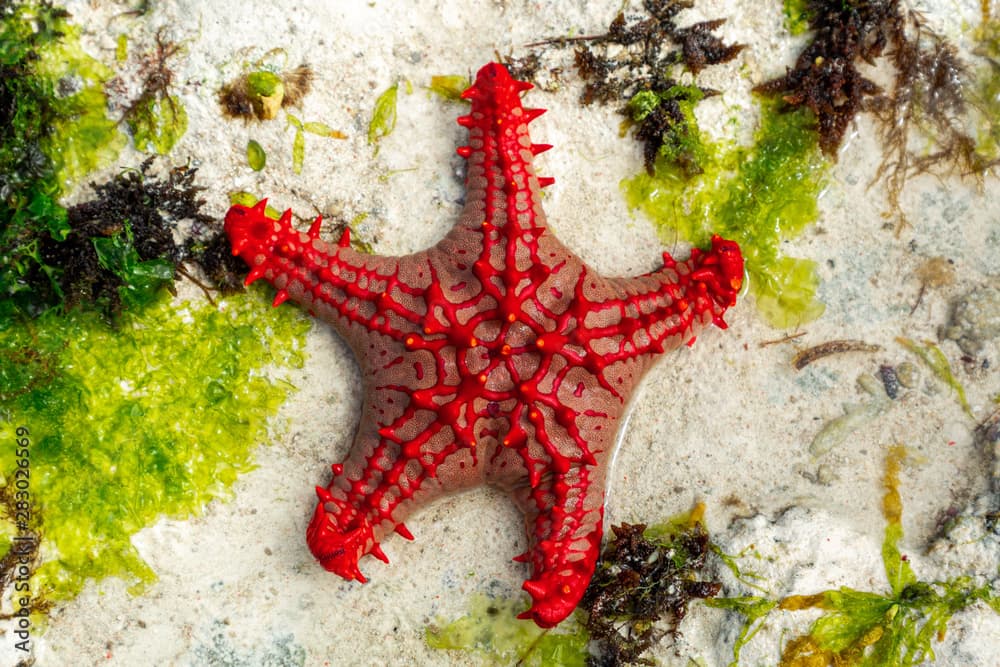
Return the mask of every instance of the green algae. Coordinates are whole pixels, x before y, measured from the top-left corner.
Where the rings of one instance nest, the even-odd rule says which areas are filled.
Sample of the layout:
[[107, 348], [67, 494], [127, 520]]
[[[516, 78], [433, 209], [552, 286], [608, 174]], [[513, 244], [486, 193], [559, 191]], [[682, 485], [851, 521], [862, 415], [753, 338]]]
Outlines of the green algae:
[[390, 134], [395, 128], [397, 117], [397, 103], [399, 84], [398, 82], [381, 93], [377, 99], [368, 128], [367, 136], [368, 144], [375, 146], [375, 153], [377, 156], [381, 139]]
[[814, 117], [806, 110], [780, 112], [774, 102], [762, 102], [761, 124], [752, 147], [728, 148], [704, 138], [695, 125], [690, 130], [703, 150], [701, 159], [702, 173], [693, 174], [682, 165], [659, 160], [653, 175], [642, 173], [621, 182], [629, 204], [651, 217], [665, 243], [675, 242], [678, 237], [701, 247], [707, 246], [714, 233], [738, 242], [743, 252], [749, 277], [749, 288], [764, 319], [773, 327], [790, 328], [821, 316], [825, 306], [815, 298], [819, 280], [813, 261], [784, 256], [780, 251], [780, 243], [799, 234], [818, 217], [817, 201], [828, 165], [818, 148]]
[[[117, 123], [107, 116], [107, 98], [102, 87], [113, 77], [111, 69], [87, 54], [80, 45], [80, 28], [61, 20], [54, 25], [61, 35], [55, 40], [37, 49], [39, 57], [34, 72], [49, 88], [55, 113], [49, 120], [51, 125], [48, 136], [40, 143], [47, 157], [54, 162], [57, 180], [63, 185], [76, 183], [95, 170], [111, 163], [125, 145], [125, 138], [118, 130]], [[68, 85], [73, 92], [67, 95], [62, 93]]]
[[799, 35], [805, 33], [809, 28], [809, 24], [812, 17], [812, 11], [809, 7], [809, 0], [784, 0], [783, 5], [784, 25], [791, 35]]
[[645, 138], [644, 128], [640, 124], [644, 122], [659, 110], [667, 109], [664, 120], [670, 119], [664, 124], [655, 123], [658, 145], [655, 158], [662, 168], [669, 164], [672, 169], [678, 169], [686, 179], [703, 173], [706, 166], [710, 161], [709, 147], [699, 129], [693, 108], [705, 98], [705, 92], [697, 86], [675, 84], [664, 90], [642, 90], [633, 95], [626, 105], [627, 120], [623, 125], [623, 131], [629, 126], [639, 125], [636, 131], [636, 137]]
[[124, 231], [109, 237], [99, 237], [91, 239], [100, 266], [121, 280], [122, 284], [118, 288], [118, 296], [124, 307], [141, 307], [155, 299], [161, 288], [171, 284], [174, 278], [174, 264], [164, 259], [141, 260], [135, 245], [131, 224], [126, 220], [124, 224]]
[[956, 613], [981, 601], [1000, 614], [1000, 597], [993, 592], [989, 583], [978, 583], [968, 576], [960, 576], [944, 581], [924, 581], [919, 579], [900, 547], [903, 538], [902, 517], [903, 507], [898, 474], [907, 452], [902, 445], [894, 445], [888, 452], [883, 480], [884, 493], [881, 510], [886, 522], [881, 554], [889, 590], [885, 592], [858, 591], [847, 587], [805, 595], [790, 595], [776, 600], [767, 596], [710, 599], [707, 604], [739, 613], [747, 618], [734, 648], [733, 666], [738, 664], [740, 651], [760, 629], [768, 616], [775, 611], [818, 610], [822, 612], [805, 633], [788, 641], [782, 651], [779, 667], [910, 667], [934, 660], [933, 642], [943, 640], [950, 619]]
[[[27, 427], [31, 434], [30, 476], [34, 529], [41, 535], [43, 559], [31, 578], [32, 598], [49, 602], [73, 598], [88, 581], [119, 576], [137, 593], [156, 576], [131, 543], [130, 536], [164, 516], [183, 518], [197, 514], [208, 500], [227, 497], [238, 475], [252, 469], [254, 448], [267, 439], [268, 420], [294, 388], [287, 381], [270, 379], [262, 372], [266, 366], [301, 367], [307, 319], [293, 309], [258, 309], [259, 293], [232, 296], [215, 307], [204, 302], [175, 305], [164, 299], [137, 312], [124, 313], [113, 331], [92, 311], [73, 311], [63, 316], [51, 311], [34, 320], [18, 322], [0, 331], [0, 439], [12, 443], [17, 427]], [[0, 473], [8, 484], [16, 465], [13, 447], [0, 448]], [[1, 517], [0, 534], [15, 535], [12, 517]]]
[[977, 143], [976, 150], [988, 160], [997, 160], [1000, 156], [1000, 19], [986, 18], [975, 32], [976, 48], [975, 52], [986, 60], [986, 64], [975, 71], [973, 85], [974, 102], [979, 112], [977, 123]]
[[142, 100], [132, 108], [126, 118], [136, 150], [145, 151], [150, 148], [160, 155], [166, 155], [187, 131], [188, 125], [188, 116], [185, 108], [178, 98], [172, 95], [164, 95], [160, 97], [151, 97]]
[[476, 655], [482, 664], [557, 667], [583, 667], [587, 661], [589, 635], [575, 616], [561, 624], [559, 633], [540, 628], [530, 620], [520, 620], [515, 617], [523, 609], [523, 602], [518, 599], [491, 598], [481, 594], [471, 596], [468, 614], [451, 622], [440, 619], [426, 629], [425, 638], [430, 648], [471, 653]]
[[0, 296], [6, 298], [31, 289], [25, 278], [38, 272], [54, 282], [59, 269], [48, 264], [40, 253], [38, 239], [43, 236], [62, 241], [70, 232], [65, 209], [58, 202], [65, 189], [97, 168], [112, 162], [126, 141], [106, 112], [107, 100], [102, 88], [112, 75], [108, 68], [81, 50], [78, 28], [68, 23], [66, 10], [43, 3], [5, 4], [0, 19]]

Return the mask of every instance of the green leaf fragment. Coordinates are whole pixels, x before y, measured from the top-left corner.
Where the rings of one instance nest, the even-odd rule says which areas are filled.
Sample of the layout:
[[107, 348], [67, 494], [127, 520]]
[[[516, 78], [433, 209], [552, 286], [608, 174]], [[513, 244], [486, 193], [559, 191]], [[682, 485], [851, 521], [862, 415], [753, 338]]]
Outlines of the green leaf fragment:
[[399, 84], [398, 82], [382, 93], [376, 100], [372, 118], [369, 124], [367, 138], [369, 145], [374, 145], [376, 156], [379, 149], [379, 142], [394, 130], [397, 119], [397, 100]]
[[248, 141], [246, 152], [249, 165], [254, 171], [260, 171], [266, 166], [266, 153], [259, 143], [252, 139]]
[[292, 151], [293, 163], [293, 171], [297, 174], [301, 174], [304, 165], [305, 147], [305, 140], [303, 128], [297, 127], [295, 134]]
[[430, 92], [448, 101], [463, 101], [461, 95], [471, 85], [471, 81], [467, 76], [461, 75], [433, 75], [428, 88]]
[[[252, 193], [244, 191], [237, 191], [229, 194], [230, 205], [240, 205], [248, 207], [252, 207], [260, 201], [260, 198]], [[281, 212], [269, 205], [265, 206], [265, 215], [275, 220], [280, 218]]]
[[970, 417], [975, 418], [965, 394], [964, 388], [954, 375], [949, 362], [939, 347], [929, 340], [922, 346], [905, 337], [899, 337], [895, 339], [905, 348], [919, 358], [935, 375], [955, 392], [958, 402]]
[[810, 443], [809, 452], [814, 457], [819, 457], [840, 446], [851, 434], [856, 432], [886, 411], [891, 404], [889, 398], [872, 398], [862, 403], [846, 406], [844, 414], [826, 422]]

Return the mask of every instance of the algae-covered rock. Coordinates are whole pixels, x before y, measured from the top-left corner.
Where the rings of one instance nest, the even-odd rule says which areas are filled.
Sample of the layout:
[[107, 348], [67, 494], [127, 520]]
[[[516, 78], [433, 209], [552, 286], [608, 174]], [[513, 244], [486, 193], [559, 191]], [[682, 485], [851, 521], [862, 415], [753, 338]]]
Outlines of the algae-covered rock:
[[960, 348], [967, 354], [975, 356], [981, 353], [986, 343], [1000, 336], [1000, 289], [990, 286], [984, 286], [975, 289], [960, 299], [955, 303], [951, 322], [944, 332], [945, 337], [956, 341]]

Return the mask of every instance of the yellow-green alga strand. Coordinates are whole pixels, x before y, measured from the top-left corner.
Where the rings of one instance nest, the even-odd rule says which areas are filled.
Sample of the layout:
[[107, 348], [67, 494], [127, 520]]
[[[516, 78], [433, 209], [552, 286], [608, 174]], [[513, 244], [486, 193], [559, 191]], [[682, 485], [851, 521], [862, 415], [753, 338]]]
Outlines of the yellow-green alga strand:
[[923, 347], [910, 339], [903, 337], [899, 337], [895, 340], [905, 348], [922, 360], [933, 373], [953, 390], [959, 403], [968, 416], [974, 419], [974, 415], [967, 400], [963, 385], [958, 380], [952, 371], [950, 364], [944, 354], [937, 345], [930, 341], [925, 341]]
[[347, 139], [347, 135], [341, 131], [337, 130], [322, 122], [311, 121], [302, 123], [302, 129], [306, 132], [328, 138], [343, 139]]
[[679, 238], [704, 248], [714, 233], [738, 242], [745, 258], [750, 290], [764, 319], [772, 326], [785, 328], [810, 321], [821, 315], [825, 306], [815, 298], [819, 280], [813, 261], [782, 256], [780, 243], [799, 234], [818, 217], [817, 201], [828, 165], [819, 150], [812, 115], [807, 111], [780, 112], [775, 103], [763, 102], [761, 124], [751, 148], [728, 148], [703, 140], [704, 155], [701, 174], [689, 176], [678, 168], [662, 168], [658, 162], [655, 176], [643, 173], [622, 182], [629, 204], [651, 217], [665, 243], [673, 243]]
[[[46, 559], [32, 577], [33, 594], [38, 598], [53, 601], [74, 597], [88, 580], [115, 576], [126, 580], [134, 593], [156, 577], [131, 544], [131, 535], [164, 516], [183, 518], [198, 513], [207, 501], [227, 496], [238, 475], [253, 469], [253, 451], [268, 438], [268, 421], [294, 388], [287, 381], [270, 379], [264, 368], [288, 369], [303, 364], [304, 335], [310, 323], [293, 309], [258, 309], [258, 293], [232, 296], [215, 306], [202, 302], [175, 306], [165, 299], [138, 312], [125, 312], [117, 330], [110, 330], [96, 314], [75, 311], [62, 317], [50, 313], [30, 323], [16, 325], [0, 333], [0, 368], [31, 344], [46, 361], [37, 364], [48, 373], [37, 382], [21, 380], [19, 391], [8, 393], [0, 404], [2, 437], [19, 426], [27, 426], [32, 433], [31, 468], [34, 511]], [[0, 449], [0, 472], [8, 479], [15, 465], [11, 447]]]
[[904, 589], [917, 581], [909, 563], [900, 551], [899, 544], [903, 536], [902, 519], [903, 506], [899, 488], [899, 474], [902, 463], [906, 456], [906, 451], [903, 445], [897, 444], [891, 447], [887, 456], [885, 474], [883, 480], [885, 492], [882, 504], [882, 512], [887, 523], [882, 548], [882, 556], [886, 573], [893, 595], [900, 596]]

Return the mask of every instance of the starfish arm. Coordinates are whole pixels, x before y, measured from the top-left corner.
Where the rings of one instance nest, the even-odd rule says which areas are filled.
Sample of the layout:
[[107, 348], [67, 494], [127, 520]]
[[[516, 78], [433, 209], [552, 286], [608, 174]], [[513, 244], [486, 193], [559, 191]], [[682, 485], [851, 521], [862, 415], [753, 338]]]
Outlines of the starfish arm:
[[586, 300], [594, 326], [585, 328], [590, 340], [602, 340], [602, 359], [605, 364], [647, 358], [674, 349], [684, 343], [691, 343], [700, 330], [712, 323], [725, 329], [724, 313], [735, 301], [743, 279], [743, 262], [738, 245], [715, 236], [710, 251], [692, 250], [690, 259], [679, 263], [667, 253], [663, 254], [664, 266], [658, 270], [638, 277], [608, 279], [612, 297], [600, 301]]
[[325, 487], [317, 487], [318, 504], [307, 532], [307, 542], [313, 554], [324, 568], [349, 580], [366, 581], [358, 566], [359, 560], [369, 553], [388, 563], [380, 544], [388, 534], [395, 532], [408, 539], [414, 539], [403, 522], [413, 510], [445, 493], [460, 489], [464, 480], [456, 480], [454, 472], [470, 464], [468, 451], [455, 445], [448, 428], [431, 420], [416, 437], [402, 444], [384, 428], [377, 433], [369, 432], [357, 438], [347, 459], [333, 466], [333, 480]]
[[517, 560], [529, 560], [532, 570], [531, 577], [522, 584], [532, 599], [532, 606], [518, 617], [533, 620], [541, 627], [553, 627], [566, 618], [578, 604], [588, 585], [595, 569], [602, 537], [604, 490], [603, 480], [597, 478], [604, 473], [596, 466], [574, 464], [565, 472], [547, 474], [535, 485], [514, 492], [514, 499], [524, 512], [531, 544], [529, 552]]
[[431, 282], [426, 251], [404, 258], [367, 255], [357, 252], [350, 246], [348, 229], [336, 246], [319, 239], [320, 217], [306, 233], [292, 228], [290, 211], [286, 211], [277, 221], [265, 214], [266, 199], [251, 207], [233, 205], [226, 216], [225, 229], [230, 238], [234, 254], [241, 256], [250, 268], [246, 283], [263, 278], [278, 290], [275, 305], [291, 299], [346, 334], [354, 323], [400, 340], [418, 329], [426, 314], [426, 291]]

